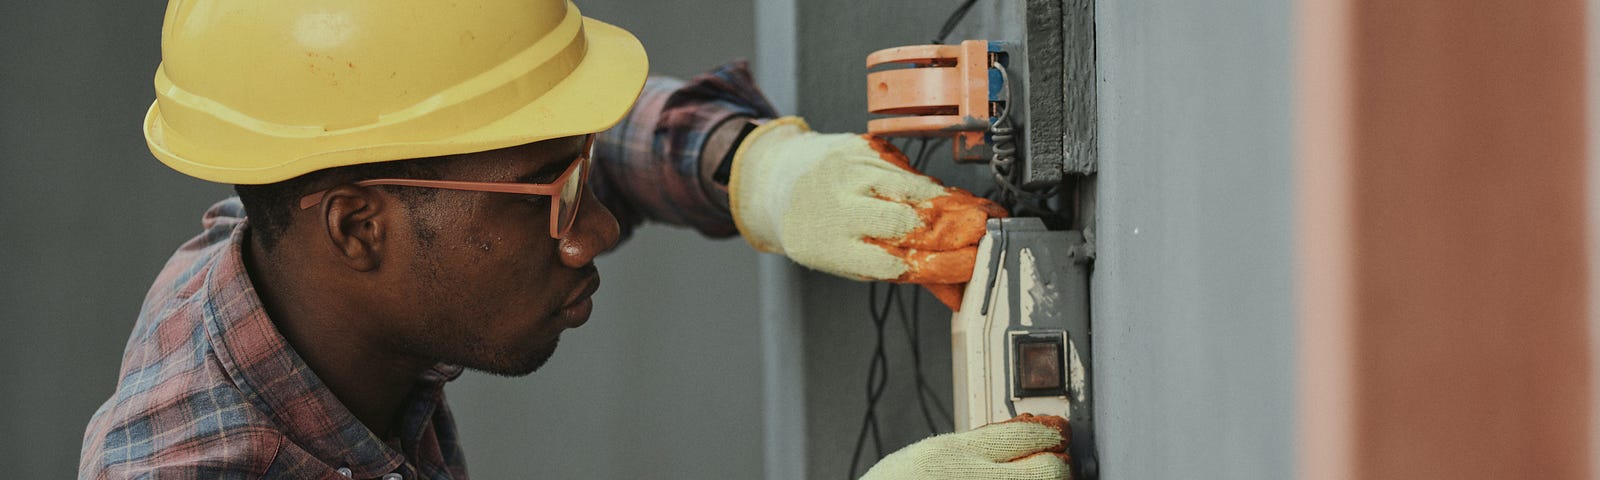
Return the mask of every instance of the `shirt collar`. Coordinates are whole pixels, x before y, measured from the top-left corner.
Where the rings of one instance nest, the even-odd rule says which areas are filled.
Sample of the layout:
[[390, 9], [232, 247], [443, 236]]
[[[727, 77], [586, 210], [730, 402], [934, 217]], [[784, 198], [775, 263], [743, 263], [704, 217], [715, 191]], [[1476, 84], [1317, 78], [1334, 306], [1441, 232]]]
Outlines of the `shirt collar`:
[[[221, 363], [239, 389], [255, 406], [275, 420], [289, 440], [310, 454], [334, 466], [350, 468], [355, 479], [377, 477], [395, 470], [404, 463], [405, 457], [368, 429], [332, 394], [280, 333], [267, 315], [245, 269], [241, 249], [246, 229], [244, 219], [238, 219], [222, 252], [213, 258], [199, 297], [204, 299], [204, 320], [207, 333]], [[441, 364], [424, 373], [412, 398], [427, 405], [412, 404], [404, 408], [408, 417], [414, 413], [430, 415], [442, 393], [444, 383], [459, 376], [462, 368]], [[402, 424], [414, 424], [423, 419], [402, 418]], [[406, 429], [401, 433], [409, 436], [416, 433]]]

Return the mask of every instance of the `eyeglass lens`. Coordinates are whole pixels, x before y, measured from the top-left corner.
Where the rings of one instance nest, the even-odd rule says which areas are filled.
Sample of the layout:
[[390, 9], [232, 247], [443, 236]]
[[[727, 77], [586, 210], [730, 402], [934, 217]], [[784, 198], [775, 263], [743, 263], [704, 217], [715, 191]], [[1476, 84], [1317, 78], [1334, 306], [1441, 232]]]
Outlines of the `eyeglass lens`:
[[582, 192], [586, 177], [586, 171], [588, 167], [586, 159], [580, 159], [576, 165], [574, 172], [568, 176], [562, 185], [559, 197], [559, 205], [557, 221], [558, 229], [558, 235], [564, 237], [573, 225], [578, 206], [581, 201]]

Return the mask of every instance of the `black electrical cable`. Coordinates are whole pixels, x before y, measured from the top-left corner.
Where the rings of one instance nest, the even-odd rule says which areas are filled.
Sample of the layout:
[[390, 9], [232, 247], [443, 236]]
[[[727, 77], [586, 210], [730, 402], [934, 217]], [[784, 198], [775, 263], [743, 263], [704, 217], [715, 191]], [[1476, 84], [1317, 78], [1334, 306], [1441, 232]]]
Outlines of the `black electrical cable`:
[[943, 44], [945, 40], [948, 36], [966, 15], [976, 2], [976, 0], [966, 0], [951, 13], [944, 23], [938, 34], [932, 41], [933, 44]]
[[[902, 327], [907, 336], [907, 340], [910, 347], [914, 373], [915, 391], [921, 412], [931, 433], [938, 434], [938, 429], [935, 425], [923, 391], [926, 381], [921, 368], [920, 343], [918, 339], [920, 332], [919, 318], [913, 314], [908, 316], [898, 285], [891, 285], [887, 300], [895, 304], [896, 310]], [[917, 308], [913, 304], [913, 309]]]
[[[920, 308], [922, 289], [914, 287], [911, 302], [912, 306], [911, 311], [911, 344], [913, 348], [913, 354], [916, 365], [915, 371], [919, 401], [931, 402], [939, 415], [938, 419], [954, 428], [953, 419], [948, 407], [944, 405], [923, 374], [920, 356]], [[932, 418], [927, 418], [931, 435], [941, 433], [941, 428], [935, 424]], [[922, 407], [925, 418], [930, 416], [925, 403]]]
[[[931, 434], [940, 433], [940, 429], [928, 407], [930, 400], [944, 422], [954, 426], [949, 412], [927, 381], [922, 368], [920, 341], [920, 307], [921, 289], [913, 289], [909, 322], [906, 321], [904, 305], [900, 303], [900, 312], [902, 316], [902, 324], [907, 331], [913, 359], [915, 379], [915, 388], [920, 409]], [[913, 163], [915, 169], [922, 171], [937, 150], [935, 146], [943, 142], [924, 138], [919, 141], [918, 153]], [[901, 302], [902, 298], [897, 296], [896, 301]]]
[[891, 145], [894, 145], [899, 151], [903, 153], [909, 151], [911, 144], [914, 141], [910, 139], [905, 139], [902, 143], [896, 144], [891, 141]]
[[950, 416], [931, 389], [923, 372], [920, 351], [920, 289], [909, 287], [913, 289], [909, 316], [905, 305], [906, 301], [904, 295], [896, 289], [891, 292], [911, 349], [914, 370], [915, 392], [920, 410], [931, 435], [941, 433], [941, 429], [936, 422], [929, 406], [930, 399], [939, 410], [942, 419], [946, 419]]
[[875, 348], [868, 370], [867, 391], [867, 406], [856, 441], [848, 477], [855, 480], [860, 461], [860, 457], [870, 430], [877, 455], [880, 460], [884, 455], [882, 441], [875, 411], [877, 403], [884, 393], [888, 378], [887, 359], [884, 347], [884, 330], [890, 311], [891, 303], [886, 300], [880, 312], [877, 303], [877, 283], [870, 283], [869, 288], [869, 308], [876, 333]]
[[926, 161], [926, 153], [928, 149], [929, 142], [926, 138], [918, 140], [919, 147], [916, 155], [911, 160], [912, 168], [923, 173]]
[[919, 140], [919, 146], [917, 155], [913, 159], [913, 166], [916, 170], [924, 172], [928, 162], [941, 147], [945, 144], [948, 139], [941, 137], [932, 139], [924, 138]]
[[[884, 454], [876, 413], [876, 406], [887, 385], [887, 358], [884, 348], [884, 331], [892, 306], [899, 314], [901, 322], [907, 333], [911, 348], [917, 397], [925, 421], [931, 433], [936, 434], [940, 432], [928, 407], [930, 398], [938, 413], [953, 426], [953, 417], [929, 385], [922, 370], [920, 342], [920, 290], [915, 290], [911, 301], [912, 305], [909, 315], [899, 294], [899, 285], [890, 284], [884, 298], [883, 308], [880, 312], [877, 302], [877, 282], [869, 284], [869, 309], [875, 329], [875, 346], [868, 369], [867, 404], [854, 448], [848, 478], [855, 480], [861, 454], [870, 430], [878, 459], [883, 458]], [[941, 45], [975, 4], [977, 0], [965, 0], [948, 16], [932, 43]], [[917, 154], [912, 159], [912, 168], [920, 172], [925, 168], [931, 152], [929, 139], [924, 138], [919, 141]], [[909, 150], [911, 140], [896, 146], [903, 152]]]
[[[881, 437], [881, 428], [877, 422], [875, 407], [885, 392], [888, 380], [887, 358], [885, 350], [884, 328], [888, 320], [889, 306], [886, 301], [884, 308], [874, 321], [876, 330], [876, 342], [873, 363], [877, 368], [873, 371], [870, 364], [868, 381], [869, 403], [868, 413], [871, 422], [873, 443], [877, 458], [882, 458], [885, 454]], [[872, 373], [876, 373], [875, 379]]]
[[[914, 370], [915, 392], [921, 413], [931, 434], [938, 434], [938, 429], [934, 422], [923, 391], [926, 381], [921, 368], [922, 364], [920, 352], [920, 322], [918, 316], [914, 313], [908, 317], [905, 313], [905, 309], [899, 295], [895, 295], [895, 301], [899, 307], [900, 318], [903, 328], [907, 334], [907, 339], [910, 347]], [[913, 310], [917, 306], [913, 304]]]
[[[887, 356], [885, 348], [885, 329], [892, 313], [896, 315], [906, 333], [912, 356], [914, 388], [920, 410], [931, 435], [941, 433], [940, 421], [953, 427], [953, 417], [928, 382], [922, 367], [920, 340], [920, 289], [910, 286], [905, 287], [914, 289], [909, 311], [905, 305], [906, 301], [898, 284], [888, 284], [879, 306], [878, 283], [870, 283], [869, 288], [869, 309], [875, 332], [875, 344], [868, 368], [867, 393], [867, 408], [863, 415], [852, 456], [849, 478], [854, 478], [861, 465], [861, 459], [869, 434], [879, 459], [885, 455], [876, 408], [885, 393], [888, 379]], [[925, 138], [916, 140], [916, 153], [911, 162], [914, 169], [921, 171], [936, 150], [931, 147], [936, 143]], [[911, 150], [913, 140], [896, 145], [903, 152]]]

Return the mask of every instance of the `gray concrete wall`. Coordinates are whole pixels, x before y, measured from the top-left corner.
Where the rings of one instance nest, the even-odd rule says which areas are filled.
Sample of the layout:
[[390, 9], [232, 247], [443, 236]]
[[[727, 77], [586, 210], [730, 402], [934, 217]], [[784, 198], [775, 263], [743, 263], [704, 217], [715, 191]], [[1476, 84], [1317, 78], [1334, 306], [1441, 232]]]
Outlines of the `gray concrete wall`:
[[1106, 479], [1161, 479], [1184, 478], [1274, 479], [1292, 477], [1294, 402], [1294, 315], [1292, 302], [1291, 77], [1290, 4], [1250, 0], [1132, 1], [1098, 2], [1098, 35], [1100, 127], [1099, 254], [1092, 283], [1097, 419], [1102, 471]]
[[[146, 150], [138, 126], [153, 97], [151, 78], [159, 58], [159, 32], [164, 0], [106, 4], [74, 0], [61, 2], [7, 2], [0, 6], [0, 152], [0, 318], [5, 328], [0, 344], [0, 463], [10, 478], [71, 478], [75, 469], [82, 431], [91, 413], [113, 390], [120, 355], [145, 290], [173, 248], [198, 231], [200, 213], [230, 189], [190, 179], [161, 166]], [[710, 241], [684, 230], [647, 226], [624, 248], [598, 261], [605, 280], [591, 322], [565, 337], [559, 352], [543, 371], [519, 380], [468, 373], [448, 388], [472, 469], [478, 478], [756, 478], [762, 472], [755, 255], [740, 240]], [[704, 71], [732, 57], [753, 55], [752, 6], [740, 0], [642, 1], [580, 0], [584, 13], [631, 29], [645, 44], [656, 72], [685, 76]]]
[[0, 456], [7, 475], [19, 478], [73, 478], [82, 434], [90, 415], [112, 391], [124, 345], [148, 285], [177, 244], [199, 232], [199, 216], [210, 203], [227, 195], [229, 188], [193, 181], [159, 164], [145, 148], [139, 125], [154, 95], [151, 80], [159, 54], [159, 30], [165, 1], [124, 2], [113, 9], [95, 1], [7, 2], [0, 6], [0, 130], [0, 308], [4, 331], [0, 338]]

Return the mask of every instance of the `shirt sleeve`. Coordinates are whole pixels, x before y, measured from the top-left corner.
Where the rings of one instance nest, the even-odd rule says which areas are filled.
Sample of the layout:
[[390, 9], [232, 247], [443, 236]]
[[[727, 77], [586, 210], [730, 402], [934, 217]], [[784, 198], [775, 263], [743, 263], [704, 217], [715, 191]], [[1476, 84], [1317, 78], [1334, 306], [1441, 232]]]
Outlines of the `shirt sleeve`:
[[700, 153], [707, 139], [715, 128], [723, 122], [736, 117], [769, 118], [777, 116], [775, 110], [754, 84], [745, 61], [736, 60], [687, 81], [666, 77], [650, 77], [628, 116], [597, 138], [589, 187], [619, 221], [625, 240], [637, 226], [647, 221], [692, 227], [708, 237], [727, 237], [737, 233], [729, 211], [717, 203], [700, 179]]

